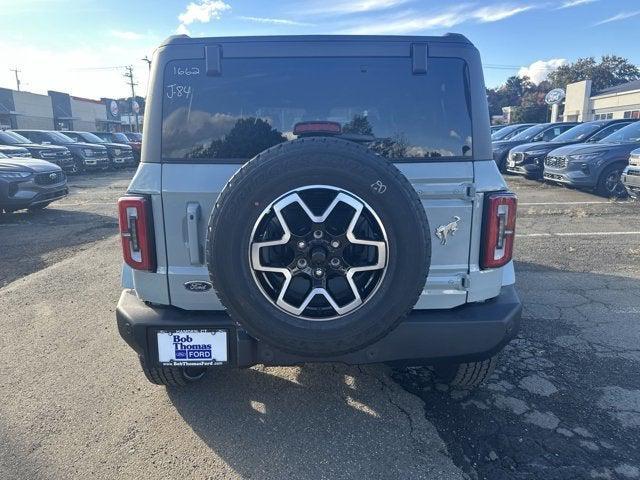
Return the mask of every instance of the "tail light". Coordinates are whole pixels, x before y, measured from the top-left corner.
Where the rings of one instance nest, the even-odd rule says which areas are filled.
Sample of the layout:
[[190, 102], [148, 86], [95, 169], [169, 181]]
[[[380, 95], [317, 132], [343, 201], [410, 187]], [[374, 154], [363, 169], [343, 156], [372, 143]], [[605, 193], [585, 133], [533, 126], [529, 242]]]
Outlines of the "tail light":
[[495, 193], [487, 196], [485, 200], [483, 231], [481, 267], [485, 269], [492, 268], [498, 268], [508, 263], [512, 258], [516, 219], [517, 198], [515, 194], [511, 193]]
[[136, 270], [155, 271], [156, 267], [155, 254], [152, 225], [151, 206], [149, 198], [140, 196], [127, 196], [119, 198], [118, 203], [120, 232], [122, 242], [124, 262]]
[[328, 121], [308, 121], [306, 122], [299, 122], [294, 125], [293, 134], [297, 136], [312, 135], [335, 135], [341, 133], [341, 124], [336, 122]]

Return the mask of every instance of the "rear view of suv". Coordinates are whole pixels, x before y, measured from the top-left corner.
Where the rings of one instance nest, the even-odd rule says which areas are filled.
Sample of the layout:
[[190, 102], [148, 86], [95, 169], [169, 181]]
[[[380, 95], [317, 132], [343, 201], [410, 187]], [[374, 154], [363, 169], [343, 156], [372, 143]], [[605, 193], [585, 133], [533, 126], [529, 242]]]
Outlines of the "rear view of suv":
[[155, 53], [145, 114], [143, 160], [118, 208], [124, 257], [123, 290], [116, 313], [120, 335], [136, 351], [147, 379], [156, 384], [181, 385], [199, 379], [213, 366], [292, 365], [307, 362], [341, 362], [352, 364], [391, 362], [408, 365], [433, 365], [441, 379], [461, 388], [475, 387], [492, 373], [498, 353], [518, 331], [522, 305], [516, 293], [512, 257], [517, 204], [492, 159], [487, 102], [479, 53], [467, 39], [457, 34], [440, 37], [350, 37], [340, 36], [207, 38], [170, 37]]

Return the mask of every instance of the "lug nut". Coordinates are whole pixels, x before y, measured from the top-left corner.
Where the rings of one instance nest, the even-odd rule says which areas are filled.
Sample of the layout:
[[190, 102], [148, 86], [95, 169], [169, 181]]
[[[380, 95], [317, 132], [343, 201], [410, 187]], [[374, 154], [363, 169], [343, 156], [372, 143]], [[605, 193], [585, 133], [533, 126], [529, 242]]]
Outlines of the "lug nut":
[[306, 243], [303, 241], [299, 241], [297, 245], [298, 248], [301, 249], [301, 250], [306, 248]]
[[318, 277], [322, 277], [324, 274], [324, 270], [319, 268], [317, 268], [314, 272], [315, 276]]
[[323, 232], [321, 230], [317, 230], [313, 232], [313, 234], [314, 238], [319, 239], [323, 237]]
[[330, 261], [330, 265], [333, 267], [338, 267], [340, 264], [340, 260], [337, 258], [332, 258]]
[[297, 264], [298, 268], [303, 269], [307, 267], [307, 260], [303, 258], [300, 258], [297, 262]]
[[331, 246], [334, 248], [338, 248], [340, 246], [340, 242], [338, 240], [334, 240], [331, 242]]

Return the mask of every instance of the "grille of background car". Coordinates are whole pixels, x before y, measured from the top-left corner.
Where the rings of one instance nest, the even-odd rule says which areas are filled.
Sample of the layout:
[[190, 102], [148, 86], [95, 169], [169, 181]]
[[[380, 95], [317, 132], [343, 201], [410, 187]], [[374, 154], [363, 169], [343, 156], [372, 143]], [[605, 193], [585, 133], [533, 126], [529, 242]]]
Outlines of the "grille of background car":
[[49, 172], [47, 173], [40, 173], [35, 176], [35, 183], [39, 185], [50, 185], [63, 182], [66, 176], [63, 172]]
[[559, 168], [565, 168], [567, 165], [567, 157], [551, 156], [545, 159], [545, 166], [549, 166]]

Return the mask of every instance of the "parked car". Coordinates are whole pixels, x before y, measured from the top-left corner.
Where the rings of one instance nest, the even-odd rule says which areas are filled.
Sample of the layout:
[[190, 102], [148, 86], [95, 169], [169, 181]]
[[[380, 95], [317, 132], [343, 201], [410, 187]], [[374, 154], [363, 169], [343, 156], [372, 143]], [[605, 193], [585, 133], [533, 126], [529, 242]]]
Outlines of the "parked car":
[[544, 166], [544, 160], [549, 152], [563, 146], [581, 143], [594, 143], [600, 140], [633, 122], [632, 120], [599, 120], [577, 125], [561, 134], [549, 142], [543, 142], [529, 143], [517, 146], [510, 150], [507, 163], [507, 172], [523, 175], [530, 178], [542, 178]]
[[142, 134], [138, 132], [124, 132], [125, 135], [130, 141], [142, 143]]
[[135, 161], [138, 162], [140, 161], [141, 151], [141, 141], [134, 140], [130, 140], [125, 133], [119, 132], [90, 132], [108, 142], [114, 143], [125, 144], [129, 145], [132, 148]]
[[60, 131], [34, 130], [12, 130], [36, 143], [43, 145], [56, 145], [66, 147], [71, 153], [74, 163], [71, 173], [78, 173], [87, 170], [101, 170], [108, 169], [110, 164], [106, 147], [99, 145], [95, 145], [83, 142], [77, 142]]
[[622, 176], [622, 182], [630, 196], [637, 199], [640, 195], [640, 148], [631, 152], [628, 166], [624, 169]]
[[[490, 376], [498, 353], [517, 333], [522, 306], [514, 288], [515, 274], [511, 262], [517, 204], [492, 159], [485, 88], [478, 50], [462, 35], [449, 34], [442, 37], [401, 37], [297, 36], [214, 38], [171, 37], [154, 55], [146, 115], [152, 119], [145, 132], [145, 155], [125, 195], [118, 203], [124, 261], [123, 290], [115, 313], [120, 334], [137, 354], [148, 380], [159, 385], [181, 385], [199, 379], [214, 366], [288, 365], [315, 362], [432, 364], [443, 382], [470, 389]], [[192, 70], [206, 73], [185, 78], [170, 66], [187, 62]], [[209, 93], [185, 97], [174, 85], [189, 81], [189, 91]], [[220, 54], [233, 46], [236, 59]], [[438, 191], [425, 202], [418, 195]], [[204, 56], [194, 59], [193, 47]]]
[[65, 131], [65, 135], [78, 142], [83, 142], [93, 144], [101, 145], [107, 148], [107, 153], [111, 163], [111, 168], [123, 168], [129, 166], [133, 166], [135, 162], [132, 149], [129, 145], [118, 143], [111, 143], [89, 132], [75, 131]]
[[527, 129], [537, 124], [534, 123], [524, 123], [522, 124], [511, 124], [506, 126], [498, 131], [491, 134], [491, 141], [507, 140]]
[[25, 137], [13, 131], [0, 131], [0, 144], [9, 146], [26, 148], [32, 157], [48, 161], [56, 164], [62, 168], [65, 172], [70, 172], [74, 170], [74, 162], [70, 151], [66, 147], [51, 145], [43, 145], [37, 144]]
[[635, 122], [595, 143], [586, 143], [567, 146], [551, 151], [545, 160], [543, 178], [552, 182], [583, 188], [593, 189], [597, 194], [608, 197], [618, 197], [627, 195], [621, 180], [621, 175], [627, 164], [631, 152], [640, 146], [640, 122]]
[[30, 152], [26, 148], [15, 146], [9, 146], [0, 144], [0, 152], [7, 156], [12, 157], [17, 157], [30, 158], [31, 156]]
[[44, 208], [54, 201], [65, 197], [68, 193], [66, 175], [60, 167], [47, 161], [30, 158], [12, 158], [0, 153], [0, 211], [11, 212], [22, 209], [39, 210]]
[[492, 141], [493, 158], [501, 172], [506, 171], [507, 158], [510, 150], [516, 146], [528, 143], [546, 142], [550, 141], [562, 133], [577, 125], [577, 122], [565, 122], [561, 123], [543, 123], [532, 126], [507, 140]]
[[492, 135], [496, 132], [506, 127], [508, 125], [492, 125], [490, 128], [490, 132]]

